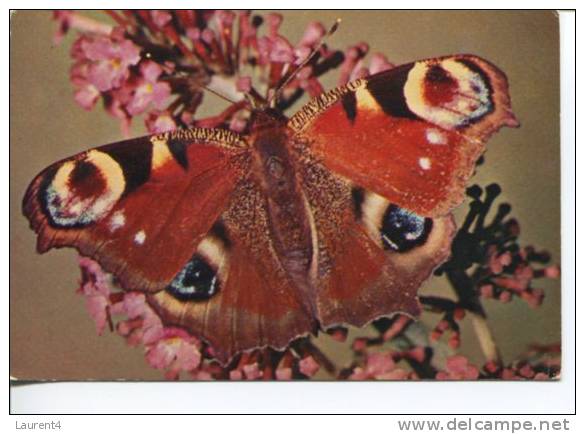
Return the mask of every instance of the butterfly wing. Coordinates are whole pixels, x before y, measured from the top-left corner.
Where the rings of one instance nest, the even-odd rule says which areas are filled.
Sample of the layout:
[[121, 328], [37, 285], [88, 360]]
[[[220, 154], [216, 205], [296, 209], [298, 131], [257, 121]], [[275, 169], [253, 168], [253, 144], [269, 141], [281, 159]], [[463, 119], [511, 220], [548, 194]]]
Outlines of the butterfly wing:
[[450, 215], [434, 218], [423, 218], [398, 207], [379, 195], [366, 191], [347, 180], [330, 172], [327, 168], [311, 156], [309, 150], [304, 149], [303, 186], [313, 216], [314, 226], [319, 242], [319, 254], [315, 271], [312, 277], [316, 289], [314, 301], [321, 325], [325, 328], [346, 323], [361, 326], [381, 316], [401, 312], [415, 316], [421, 313], [416, 294], [423, 281], [428, 278], [433, 270], [449, 256], [450, 243], [455, 231], [453, 220]]
[[231, 203], [211, 232], [199, 245], [197, 251], [217, 270], [219, 291], [212, 296], [201, 299], [191, 296], [181, 297], [169, 290], [159, 292], [149, 297], [150, 302], [168, 323], [184, 327], [207, 340], [212, 346], [216, 359], [225, 364], [240, 351], [269, 346], [276, 349], [283, 349], [292, 339], [316, 330], [316, 323], [308, 301], [283, 267], [274, 247], [272, 238], [268, 235], [270, 231], [266, 196], [254, 180], [247, 180], [238, 185], [232, 196]]
[[53, 247], [73, 246], [82, 254], [95, 258], [108, 271], [114, 274], [124, 288], [151, 291], [163, 289], [191, 257], [196, 247], [228, 204], [229, 196], [246, 167], [244, 141], [231, 133], [221, 130], [194, 129], [125, 141], [92, 149], [54, 164], [39, 174], [32, 182], [23, 200], [23, 212], [38, 235], [37, 251], [44, 252]]
[[289, 125], [297, 134], [300, 140], [307, 142], [316, 156], [332, 171], [349, 179], [357, 185], [382, 196], [397, 205], [424, 216], [442, 216], [463, 200], [465, 185], [473, 172], [476, 161], [484, 151], [486, 140], [503, 125], [516, 126], [517, 122], [511, 112], [506, 77], [500, 70], [486, 61], [472, 55], [458, 55], [420, 61], [395, 68], [349, 84], [317, 97], [290, 119]]
[[305, 173], [302, 177], [319, 243], [319, 258], [313, 277], [318, 317], [323, 327], [347, 323], [360, 326], [380, 316], [400, 312], [418, 315], [417, 290], [434, 269], [448, 257], [455, 228], [449, 211], [462, 200], [466, 182], [472, 174], [475, 163], [484, 150], [486, 140], [503, 125], [516, 126], [517, 122], [511, 112], [506, 77], [495, 66], [474, 56], [459, 55], [411, 63], [349, 84], [317, 97], [290, 119], [289, 126], [296, 134], [297, 152]]

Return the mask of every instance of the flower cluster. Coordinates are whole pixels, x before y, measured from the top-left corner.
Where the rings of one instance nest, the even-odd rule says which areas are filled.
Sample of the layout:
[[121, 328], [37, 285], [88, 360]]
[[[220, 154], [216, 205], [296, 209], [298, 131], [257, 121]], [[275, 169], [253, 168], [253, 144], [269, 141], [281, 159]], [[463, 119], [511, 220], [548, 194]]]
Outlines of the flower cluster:
[[484, 378], [500, 378], [506, 380], [523, 380], [527, 379], [542, 380], [547, 380], [551, 378], [560, 378], [561, 355], [561, 348], [559, 344], [547, 345], [537, 345], [535, 344], [530, 346], [529, 350], [517, 360], [506, 366], [499, 366], [493, 363], [489, 363], [484, 366]]
[[455, 355], [448, 358], [445, 364], [445, 369], [436, 374], [436, 379], [441, 380], [475, 380], [479, 378], [480, 372], [478, 368], [472, 364], [463, 356], [459, 355]]
[[442, 318], [431, 333], [431, 340], [438, 340], [445, 332], [449, 333], [449, 345], [453, 348], [458, 348], [461, 340], [459, 322], [465, 317], [467, 312], [471, 312], [476, 320], [485, 319], [486, 314], [479, 298], [493, 298], [503, 302], [508, 302], [514, 297], [519, 297], [533, 307], [537, 307], [543, 302], [544, 292], [540, 289], [532, 287], [534, 280], [541, 278], [559, 278], [560, 270], [557, 265], [547, 265], [550, 261], [550, 255], [545, 252], [538, 252], [532, 247], [521, 247], [518, 242], [520, 226], [516, 219], [509, 217], [511, 206], [506, 203], [499, 204], [493, 217], [489, 222], [487, 217], [501, 191], [497, 184], [490, 184], [484, 189], [476, 185], [469, 188], [467, 193], [470, 198], [469, 211], [452, 244], [452, 254], [449, 260], [436, 271], [437, 275], [445, 274], [456, 293], [458, 300], [452, 300], [442, 297], [427, 296], [419, 299], [428, 311], [442, 314]]
[[[115, 290], [109, 274], [105, 273], [97, 262], [82, 256], [79, 261], [81, 272], [81, 282], [78, 292], [85, 297], [86, 306], [95, 323], [98, 334], [102, 334], [106, 327], [124, 337], [130, 346], [143, 346], [147, 362], [154, 368], [164, 371], [166, 379], [178, 379], [182, 372], [188, 373], [192, 378], [201, 380], [214, 379], [246, 379], [250, 380], [265, 379], [285, 380], [307, 378], [313, 377], [322, 366], [316, 360], [322, 360], [324, 356], [308, 341], [299, 343], [283, 352], [277, 352], [269, 349], [259, 350], [237, 356], [225, 369], [213, 360], [213, 349], [181, 328], [164, 325], [160, 318], [147, 302], [145, 294], [137, 291], [126, 292]], [[115, 325], [114, 318], [119, 318]]]
[[473, 230], [468, 233], [468, 240], [475, 245], [475, 251], [479, 257], [474, 258], [478, 265], [471, 275], [475, 287], [479, 288], [481, 296], [507, 302], [516, 296], [524, 300], [532, 307], [538, 307], [543, 301], [544, 293], [541, 289], [532, 287], [533, 280], [541, 278], [550, 278], [557, 279], [560, 275], [560, 268], [556, 265], [542, 265], [550, 263], [550, 255], [546, 252], [537, 250], [531, 246], [523, 247], [519, 246], [520, 225], [515, 219], [507, 217], [511, 210], [510, 205], [506, 203], [499, 205], [496, 215], [488, 225], [485, 221], [486, 215], [495, 199], [501, 191], [497, 183], [487, 186], [485, 193], [485, 200], [481, 200], [482, 190], [477, 186], [470, 188], [468, 193], [473, 199], [470, 205], [470, 212], [464, 227], [470, 228], [474, 219], [475, 223]]
[[[508, 217], [511, 211], [510, 205], [505, 203], [499, 205], [494, 217], [488, 221], [487, 217], [501, 191], [498, 185], [492, 184], [483, 189], [476, 185], [468, 189], [469, 211], [452, 244], [451, 258], [436, 271], [436, 275], [445, 274], [457, 297], [455, 300], [440, 296], [422, 296], [418, 299], [427, 311], [440, 314], [441, 318], [431, 330], [424, 331], [428, 337], [420, 339], [421, 325], [404, 315], [397, 315], [390, 319], [380, 319], [374, 322], [375, 336], [354, 338], [352, 345], [356, 361], [349, 370], [345, 370], [343, 378], [356, 379], [392, 378], [397, 379], [434, 378], [442, 380], [505, 379], [548, 379], [557, 377], [560, 370], [560, 348], [556, 346], [535, 346], [528, 352], [509, 364], [504, 365], [487, 326], [487, 316], [480, 300], [486, 296], [486, 286], [490, 285], [491, 295], [498, 294], [497, 300], [507, 302], [514, 296], [526, 301], [534, 308], [542, 304], [543, 292], [532, 288], [532, 282], [539, 278], [558, 278], [560, 273], [558, 266], [549, 264], [550, 256], [545, 252], [537, 252], [533, 247], [523, 247], [518, 244], [520, 225], [515, 219]], [[474, 366], [465, 356], [452, 353], [459, 348], [461, 342], [460, 323], [468, 314], [472, 316], [478, 339], [485, 352], [486, 364], [481, 367]], [[400, 361], [411, 369], [406, 371], [395, 364]], [[448, 333], [447, 346], [440, 339]], [[397, 349], [389, 351], [382, 350], [389, 346]], [[435, 357], [438, 352], [448, 357]]]
[[[370, 379], [383, 380], [397, 380], [418, 379], [417, 375], [413, 372], [398, 366], [397, 362], [399, 362], [405, 355], [395, 352], [373, 352], [366, 355], [363, 365], [354, 366], [347, 379], [352, 380], [366, 380]], [[421, 357], [421, 352], [416, 350], [405, 356], [410, 358], [417, 359]]]
[[[283, 18], [280, 14], [254, 15], [248, 11], [139, 11], [107, 12], [116, 25], [98, 22], [72, 11], [59, 11], [54, 14], [58, 29], [55, 39], [59, 42], [72, 27], [81, 31], [72, 48], [71, 80], [75, 89], [75, 100], [83, 109], [90, 110], [101, 100], [107, 112], [120, 120], [123, 133], [128, 134], [132, 118], [143, 115], [146, 128], [153, 133], [188, 126], [223, 127], [238, 131], [245, 131], [248, 112], [244, 110], [244, 94], [264, 103], [271, 99], [279, 88], [278, 108], [284, 110], [292, 105], [306, 92], [313, 97], [324, 91], [318, 77], [340, 65], [341, 72], [339, 82], [344, 83], [351, 79], [390, 68], [391, 64], [380, 54], [373, 55], [369, 69], [364, 67], [363, 60], [368, 51], [367, 44], [361, 43], [349, 48], [345, 54], [330, 49], [321, 43], [327, 31], [322, 23], [310, 23], [299, 41], [293, 44], [279, 32]], [[222, 114], [206, 119], [196, 118], [206, 90], [234, 101]], [[302, 65], [314, 50], [318, 50], [307, 63]]]

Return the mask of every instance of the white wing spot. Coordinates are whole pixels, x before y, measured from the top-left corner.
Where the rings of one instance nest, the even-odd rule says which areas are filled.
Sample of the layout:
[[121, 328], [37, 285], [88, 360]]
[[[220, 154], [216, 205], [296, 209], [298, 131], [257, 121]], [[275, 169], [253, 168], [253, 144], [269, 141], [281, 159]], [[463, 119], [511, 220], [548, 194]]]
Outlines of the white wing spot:
[[125, 225], [125, 216], [123, 212], [122, 211], [118, 211], [113, 214], [113, 215], [110, 220], [110, 222], [109, 227], [111, 232], [113, 232], [122, 227]]
[[431, 160], [427, 157], [423, 157], [419, 159], [419, 166], [424, 170], [429, 170], [431, 167]]
[[447, 141], [445, 135], [440, 131], [436, 129], [427, 129], [426, 132], [426, 139], [427, 139], [429, 143], [436, 145], [443, 145], [447, 143]]
[[145, 238], [146, 240], [146, 235], [143, 229], [135, 234], [134, 241], [136, 244], [140, 245], [144, 244]]

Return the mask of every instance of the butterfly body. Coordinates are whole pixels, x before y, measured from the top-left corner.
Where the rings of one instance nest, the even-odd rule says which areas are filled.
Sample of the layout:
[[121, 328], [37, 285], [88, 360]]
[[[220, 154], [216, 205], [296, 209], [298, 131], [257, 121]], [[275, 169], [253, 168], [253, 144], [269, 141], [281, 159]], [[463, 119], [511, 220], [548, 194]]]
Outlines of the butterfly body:
[[342, 324], [361, 326], [379, 317], [402, 312], [415, 316], [420, 312], [416, 292], [422, 283], [448, 256], [455, 227], [449, 211], [462, 200], [464, 189], [489, 136], [501, 127], [518, 125], [511, 111], [506, 78], [499, 69], [477, 56], [457, 55], [414, 62], [339, 87], [312, 100], [290, 119], [269, 108], [254, 109], [246, 134], [240, 135], [227, 130], [194, 128], [135, 139], [95, 148], [51, 165], [33, 180], [23, 200], [23, 211], [38, 234], [38, 251], [70, 246], [97, 260], [106, 271], [114, 274], [124, 290], [142, 291], [166, 324], [182, 327], [209, 342], [218, 361], [226, 364], [237, 353], [261, 347], [284, 348], [295, 338]]
[[[261, 111], [253, 115], [250, 139], [256, 162], [256, 178], [266, 198], [270, 230], [276, 252], [289, 272], [298, 279], [304, 279], [311, 264], [313, 252], [311, 230], [308, 211], [304, 198], [296, 162], [290, 148], [293, 139], [292, 132], [287, 126], [287, 118]], [[261, 121], [254, 121], [260, 117]]]

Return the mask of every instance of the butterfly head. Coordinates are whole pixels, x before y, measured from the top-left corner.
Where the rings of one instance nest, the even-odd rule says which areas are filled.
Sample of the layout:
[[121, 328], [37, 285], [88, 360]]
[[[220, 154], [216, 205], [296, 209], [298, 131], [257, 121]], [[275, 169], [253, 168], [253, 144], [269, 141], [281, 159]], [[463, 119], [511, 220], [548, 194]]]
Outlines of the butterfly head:
[[273, 108], [267, 107], [263, 107], [252, 110], [252, 114], [250, 123], [250, 127], [251, 131], [256, 131], [268, 129], [278, 127], [283, 125], [287, 123], [287, 118], [279, 111]]

